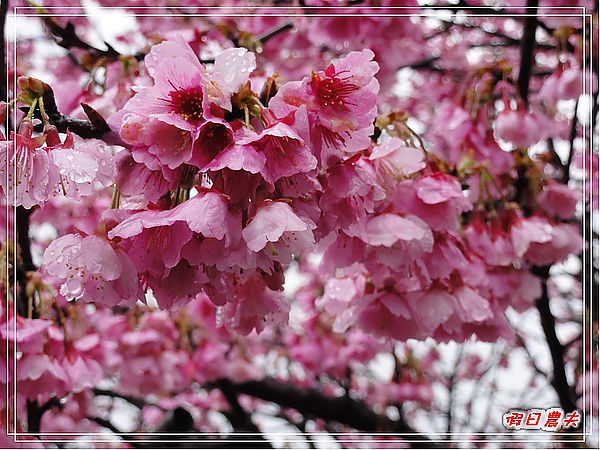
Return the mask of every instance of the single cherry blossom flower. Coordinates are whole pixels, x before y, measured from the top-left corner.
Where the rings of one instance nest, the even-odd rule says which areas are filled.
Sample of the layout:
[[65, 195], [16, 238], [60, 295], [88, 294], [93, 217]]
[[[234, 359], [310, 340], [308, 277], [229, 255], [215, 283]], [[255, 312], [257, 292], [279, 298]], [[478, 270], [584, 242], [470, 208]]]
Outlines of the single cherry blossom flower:
[[345, 57], [329, 65], [325, 71], [315, 72], [309, 77], [300, 82], [287, 82], [270, 102], [269, 107], [277, 117], [282, 118], [295, 111], [295, 126], [305, 141], [311, 143], [311, 148], [324, 166], [328, 166], [347, 155], [351, 155], [369, 147], [376, 110], [376, 98], [380, 85], [374, 77], [378, 70], [378, 64], [372, 61], [374, 54], [369, 49], [361, 52], [351, 52]]
[[283, 263], [290, 263], [293, 254], [298, 255], [313, 244], [314, 240], [312, 230], [312, 225], [299, 217], [288, 204], [281, 202], [268, 202], [259, 208], [255, 216], [242, 231], [242, 236], [248, 247], [253, 252], [259, 252], [263, 251], [273, 259]]
[[22, 206], [29, 209], [36, 205], [44, 204], [53, 189], [52, 180], [55, 175], [46, 150], [42, 146], [45, 140], [44, 134], [33, 138], [33, 125], [31, 119], [25, 118], [20, 124], [18, 133], [11, 133], [11, 141], [0, 141], [0, 184], [9, 202], [15, 206]]
[[120, 304], [129, 305], [133, 304], [138, 298], [138, 293], [137, 273], [132, 262], [122, 250], [113, 248], [107, 241], [95, 236], [66, 235], [53, 241], [46, 250], [43, 256], [45, 272], [54, 277], [59, 281], [61, 295], [70, 300], [96, 301], [111, 306]]

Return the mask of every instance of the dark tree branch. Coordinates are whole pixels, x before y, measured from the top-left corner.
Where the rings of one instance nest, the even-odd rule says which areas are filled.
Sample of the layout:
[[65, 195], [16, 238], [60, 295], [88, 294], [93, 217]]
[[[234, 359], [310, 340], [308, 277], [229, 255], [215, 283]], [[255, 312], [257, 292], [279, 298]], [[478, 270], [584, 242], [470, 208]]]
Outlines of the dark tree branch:
[[[493, 16], [504, 15], [508, 17], [514, 16], [518, 16], [519, 13], [511, 11], [507, 9], [499, 7], [481, 7], [477, 5], [479, 7], [475, 10], [476, 14]], [[459, 0], [458, 4], [450, 5], [429, 5], [424, 7], [425, 9], [440, 10], [463, 11], [472, 12], [473, 10], [472, 6], [465, 0]], [[545, 31], [548, 36], [554, 36], [555, 30], [547, 25], [543, 22], [538, 22], [537, 26]], [[564, 44], [567, 51], [572, 52], [576, 49], [572, 43], [567, 41]], [[532, 12], [528, 8], [527, 13]], [[531, 6], [528, 3], [527, 6]]]
[[[45, 111], [51, 124], [55, 126], [59, 132], [64, 133], [68, 130], [81, 137], [86, 138], [106, 138], [110, 132], [110, 128], [102, 116], [94, 109], [85, 103], [81, 103], [81, 106], [89, 120], [78, 119], [62, 114], [58, 109], [52, 88], [47, 84], [39, 80], [33, 79], [36, 84], [41, 86], [42, 95]], [[35, 110], [35, 118], [42, 119], [39, 107]], [[44, 125], [40, 123], [35, 130], [41, 132]], [[27, 111], [28, 107], [23, 107], [22, 110]], [[118, 142], [107, 142], [110, 143], [120, 143]]]
[[[285, 22], [282, 24], [277, 26], [271, 30], [266, 32], [260, 36], [255, 39], [263, 45], [273, 38], [286, 31], [293, 29], [294, 25], [293, 22]], [[209, 59], [200, 59], [200, 62], [204, 64], [211, 64], [215, 62], [214, 57]], [[237, 46], [240, 44], [233, 39], [235, 45]]]
[[[17, 262], [16, 269], [16, 280], [19, 287], [19, 293], [18, 300], [16, 305], [18, 314], [27, 318], [29, 311], [29, 300], [26, 293], [26, 288], [28, 272], [38, 269], [33, 262], [31, 252], [31, 242], [29, 234], [30, 222], [30, 217], [33, 211], [32, 209], [26, 209], [21, 205], [16, 208], [16, 238], [19, 250], [19, 254], [20, 258]], [[36, 312], [34, 309], [31, 313], [33, 319], [37, 316]]]
[[[251, 416], [240, 404], [238, 398], [238, 394], [229, 380], [221, 380], [217, 383], [219, 388], [225, 397], [230, 406], [230, 411], [225, 414], [236, 432], [262, 433], [260, 429], [253, 423]], [[247, 448], [272, 448], [270, 442], [266, 440], [262, 434], [253, 437], [258, 440], [261, 442], [249, 442], [246, 444]]]
[[461, 344], [460, 350], [458, 354], [452, 371], [448, 379], [448, 391], [449, 399], [447, 411], [447, 424], [446, 431], [450, 436], [453, 430], [454, 411], [455, 389], [456, 379], [462, 359], [462, 355], [465, 347]]
[[505, 34], [498, 31], [485, 30], [481, 26], [473, 24], [467, 23], [460, 23], [441, 20], [445, 24], [444, 28], [448, 29], [452, 27], [457, 27], [467, 29], [467, 30], [478, 31], [490, 37], [502, 39], [506, 43], [514, 45], [520, 45], [520, 40]]
[[523, 349], [527, 356], [531, 365], [534, 369], [537, 374], [541, 376], [548, 381], [548, 376], [537, 364], [535, 359], [533, 355], [528, 348], [524, 338], [519, 332], [519, 331], [515, 329], [516, 336], [518, 345]]
[[42, 408], [38, 404], [37, 400], [30, 400], [28, 399], [26, 403], [27, 417], [27, 431], [30, 433], [39, 433], [41, 424], [41, 418], [43, 414]]
[[566, 411], [572, 411], [577, 408], [575, 392], [568, 382], [565, 369], [564, 354], [564, 348], [557, 336], [556, 331], [556, 320], [550, 309], [550, 301], [547, 288], [550, 266], [532, 268], [532, 272], [542, 279], [542, 295], [536, 302], [536, 307], [539, 313], [544, 334], [550, 350], [553, 366], [551, 383], [557, 394], [562, 408]]
[[43, 15], [41, 18], [47, 28], [53, 36], [56, 43], [61, 47], [67, 50], [78, 48], [97, 58], [103, 58], [112, 61], [116, 60], [122, 55], [109, 44], [104, 42], [106, 49], [100, 49], [80, 39], [76, 34], [74, 25], [69, 21], [64, 27], [60, 25], [50, 15]]
[[31, 248], [31, 243], [29, 234], [30, 222], [30, 217], [34, 209], [26, 209], [19, 205], [16, 209], [16, 220], [17, 242], [20, 248], [23, 267], [25, 271], [32, 271], [37, 269], [32, 259]]
[[[536, 46], [535, 34], [538, 22], [535, 14], [525, 17], [524, 29], [521, 41], [520, 54], [520, 63], [519, 74], [517, 82], [517, 90], [523, 102], [527, 105], [529, 93], [529, 86], [534, 60], [535, 44]], [[528, 193], [528, 181], [526, 172], [527, 168], [524, 164], [520, 164], [517, 168], [517, 178], [515, 182], [515, 200], [521, 207], [523, 213], [527, 216], [531, 214], [531, 210], [530, 199]], [[537, 13], [538, 0], [527, 0], [527, 7], [534, 7]], [[524, 156], [527, 156], [525, 152]]]
[[113, 391], [105, 389], [95, 388], [91, 391], [97, 396], [105, 396], [113, 398], [118, 398], [124, 400], [134, 406], [140, 409], [149, 404], [145, 399], [128, 395], [117, 393]]
[[[20, 252], [20, 263], [17, 268], [16, 273], [17, 282], [19, 286], [19, 295], [17, 305], [17, 311], [20, 316], [27, 317], [29, 312], [29, 302], [26, 291], [27, 277], [27, 272], [36, 270], [31, 254], [31, 243], [29, 234], [30, 220], [32, 209], [26, 209], [19, 205], [16, 209], [16, 237]], [[37, 400], [27, 400], [26, 404], [27, 422], [27, 432], [36, 433], [40, 431], [41, 421], [42, 416], [49, 406], [45, 405], [40, 406]], [[37, 315], [32, 312], [32, 318]]]
[[49, 410], [54, 406], [61, 408], [63, 408], [57, 398], [53, 397], [40, 406], [37, 400], [27, 400], [26, 404], [27, 410], [27, 431], [31, 433], [39, 433], [41, 428], [41, 420], [44, 413]]
[[442, 71], [433, 64], [441, 58], [437, 57], [432, 57], [426, 59], [403, 65], [398, 67], [398, 71], [405, 68], [420, 69], [427, 69], [433, 71]]
[[[556, 320], [550, 309], [550, 301], [547, 288], [547, 281], [549, 277], [550, 266], [534, 267], [530, 271], [542, 279], [542, 295], [536, 302], [536, 307], [539, 313], [544, 334], [549, 347], [553, 364], [551, 383], [555, 390], [562, 408], [566, 411], [572, 411], [576, 408], [575, 393], [573, 388], [569, 385], [566, 375], [564, 357], [564, 349], [556, 334]], [[538, 23], [536, 15], [532, 15], [525, 18], [524, 28], [521, 46], [521, 56], [519, 74], [517, 85], [519, 94], [526, 105], [528, 101], [530, 79], [534, 62], [535, 42], [535, 34]], [[528, 185], [526, 172], [524, 167], [518, 167], [518, 178], [516, 182], [516, 200], [520, 203], [525, 215], [532, 214], [525, 195]], [[538, 0], [528, 0], [526, 5], [537, 12]]]
[[258, 37], [258, 41], [260, 41], [263, 45], [271, 39], [280, 34], [286, 31], [290, 30], [294, 28], [293, 22], [286, 22], [271, 30]]
[[44, 92], [43, 99], [45, 109], [51, 123], [56, 126], [59, 132], [64, 132], [68, 129], [83, 138], [100, 138], [105, 134], [110, 132], [110, 128], [100, 114], [88, 105], [82, 103], [81, 105], [89, 120], [76, 119], [62, 114], [58, 109], [52, 89], [47, 84], [48, 88]]
[[281, 408], [292, 408], [304, 415], [319, 418], [328, 422], [336, 422], [363, 432], [386, 432], [409, 433], [412, 435], [404, 437], [412, 448], [440, 448], [437, 444], [428, 437], [415, 431], [403, 419], [393, 420], [375, 413], [364, 403], [348, 396], [336, 397], [327, 396], [315, 389], [302, 388], [271, 378], [267, 378], [260, 381], [252, 381], [231, 385], [235, 392], [252, 396], [270, 402], [278, 404]]
[[524, 103], [528, 104], [529, 84], [533, 66], [535, 62], [536, 30], [538, 24], [537, 15], [538, 0], [527, 0], [527, 7], [534, 8], [526, 10], [532, 15], [525, 17], [523, 35], [521, 40], [520, 61], [519, 74], [517, 82], [518, 91]]

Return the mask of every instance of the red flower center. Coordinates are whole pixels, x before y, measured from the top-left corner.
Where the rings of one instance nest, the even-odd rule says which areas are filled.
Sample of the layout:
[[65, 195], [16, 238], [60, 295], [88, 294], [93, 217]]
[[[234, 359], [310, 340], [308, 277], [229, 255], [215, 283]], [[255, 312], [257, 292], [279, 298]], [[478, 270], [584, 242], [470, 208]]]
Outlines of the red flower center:
[[350, 77], [340, 77], [340, 75], [347, 71], [336, 73], [334, 65], [330, 65], [326, 70], [323, 75], [313, 73], [311, 81], [311, 85], [315, 91], [319, 102], [324, 107], [328, 107], [341, 112], [345, 112], [350, 110], [350, 106], [358, 106], [350, 100], [350, 95], [359, 89], [359, 86], [349, 81]]
[[178, 88], [172, 85], [173, 89], [169, 94], [170, 99], [166, 100], [171, 106], [176, 114], [180, 115], [184, 120], [196, 122], [200, 121], [202, 118], [203, 109], [202, 105], [203, 95], [202, 88], [199, 86], [192, 87], [184, 89], [182, 88]]

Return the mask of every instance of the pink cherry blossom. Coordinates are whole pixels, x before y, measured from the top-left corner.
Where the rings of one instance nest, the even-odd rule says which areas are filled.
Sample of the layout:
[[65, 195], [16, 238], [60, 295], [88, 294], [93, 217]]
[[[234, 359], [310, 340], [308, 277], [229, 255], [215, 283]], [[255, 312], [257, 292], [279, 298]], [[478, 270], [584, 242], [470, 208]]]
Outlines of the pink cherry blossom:
[[539, 240], [532, 243], [525, 254], [525, 258], [534, 264], [539, 265], [545, 265], [550, 264], [564, 260], [568, 255], [580, 252], [583, 246], [582, 239], [577, 226], [570, 224], [560, 224], [551, 226], [551, 237], [544, 241]]
[[[380, 86], [373, 76], [378, 71], [378, 64], [372, 61], [374, 55], [369, 49], [361, 52], [351, 52], [346, 57], [331, 65], [324, 71], [315, 73], [301, 82], [290, 82], [283, 86], [278, 93], [271, 101], [269, 105], [277, 117], [281, 118], [296, 110], [296, 121], [301, 136], [312, 145], [313, 151], [325, 166], [344, 156], [336, 149], [339, 144], [343, 144], [345, 154], [351, 154], [369, 147], [369, 137], [373, 129], [372, 123], [376, 112], [375, 101]], [[306, 107], [298, 109], [302, 105]]]
[[250, 74], [256, 67], [256, 62], [255, 55], [244, 48], [229, 48], [220, 53], [215, 59], [214, 65], [209, 74], [211, 80], [207, 85], [207, 94], [212, 101], [219, 106], [227, 110], [231, 111], [231, 96], [235, 93], [248, 82]]
[[398, 212], [407, 212], [418, 216], [435, 229], [456, 229], [458, 215], [469, 210], [473, 207], [463, 194], [460, 184], [454, 179], [444, 174], [438, 172], [415, 179], [399, 183], [393, 200], [395, 208]]
[[13, 206], [22, 206], [29, 209], [36, 205], [45, 203], [53, 188], [51, 183], [52, 173], [47, 151], [41, 147], [45, 140], [44, 136], [33, 137], [33, 125], [30, 119], [25, 119], [19, 127], [18, 133], [11, 133], [11, 141], [0, 141], [0, 184], [5, 194]]
[[293, 254], [298, 254], [311, 246], [314, 241], [311, 224], [297, 216], [288, 204], [281, 202], [269, 202], [259, 208], [254, 218], [241, 232], [249, 250], [256, 252], [263, 251], [277, 261], [288, 263]]
[[380, 139], [379, 145], [374, 148], [370, 156], [370, 160], [374, 161], [375, 169], [377, 172], [382, 185], [386, 185], [388, 190], [392, 190], [396, 182], [407, 176], [417, 172], [425, 167], [423, 151], [412, 147], [406, 147], [400, 139], [383, 135]]
[[289, 306], [281, 294], [267, 289], [264, 283], [257, 278], [253, 278], [238, 286], [234, 295], [237, 301], [228, 303], [225, 308], [231, 318], [231, 326], [241, 334], [246, 335], [254, 330], [259, 333], [266, 327], [278, 323], [286, 322], [288, 316]]
[[103, 186], [109, 186], [114, 182], [116, 171], [111, 150], [101, 141], [96, 139], [84, 140], [77, 138], [73, 138], [71, 134], [67, 132], [67, 140], [61, 145], [54, 146], [49, 149], [50, 162], [55, 166], [58, 173], [57, 191], [76, 199], [85, 196], [91, 195], [96, 185]]
[[538, 203], [539, 205], [545, 213], [552, 217], [556, 217], [560, 219], [569, 219], [574, 216], [578, 199], [577, 194], [566, 186], [558, 183], [553, 183], [545, 186], [545, 187], [538, 197]]
[[116, 157], [117, 176], [115, 181], [120, 192], [126, 195], [132, 196], [141, 195], [149, 201], [156, 202], [163, 196], [171, 190], [175, 188], [175, 185], [179, 178], [178, 171], [172, 170], [164, 166], [159, 170], [152, 170], [142, 163], [136, 162], [131, 154], [127, 152], [120, 152]]
[[545, 80], [538, 94], [542, 99], [554, 105], [560, 100], [567, 100], [576, 99], [582, 95], [583, 91], [583, 78], [584, 74], [581, 68], [575, 67], [568, 67], [564, 69], [562, 67]]
[[496, 121], [496, 132], [499, 138], [505, 141], [509, 142], [518, 147], [528, 147], [538, 142], [544, 138], [544, 128], [542, 122], [542, 118], [538, 115], [522, 110], [506, 110], [500, 113]]
[[208, 105], [205, 86], [206, 80], [206, 69], [200, 64], [199, 60], [187, 43], [182, 39], [174, 41], [167, 41], [153, 47], [145, 60], [148, 71], [154, 82], [153, 87], [140, 87], [136, 95], [125, 105], [124, 109], [142, 117], [153, 118], [186, 131], [192, 131], [204, 121], [204, 111]]
[[122, 250], [113, 248], [107, 241], [95, 236], [66, 235], [51, 242], [44, 254], [44, 270], [50, 275], [57, 278], [61, 295], [70, 300], [96, 301], [109, 305], [125, 304], [130, 305], [134, 303], [138, 295], [137, 273], [132, 262]]

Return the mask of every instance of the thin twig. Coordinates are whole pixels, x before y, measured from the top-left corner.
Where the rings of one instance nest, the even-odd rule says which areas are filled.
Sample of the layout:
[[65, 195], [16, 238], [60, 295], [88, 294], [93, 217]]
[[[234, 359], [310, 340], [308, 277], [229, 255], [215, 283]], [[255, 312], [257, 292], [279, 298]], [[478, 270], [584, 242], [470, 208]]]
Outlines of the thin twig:
[[571, 122], [570, 132], [569, 139], [569, 153], [567, 159], [563, 168], [562, 179], [562, 183], [566, 185], [568, 184], [570, 176], [570, 169], [572, 162], [574, 154], [575, 146], [575, 140], [577, 136], [577, 131], [578, 117], [577, 115], [579, 103], [579, 98], [576, 102], [573, 115]]
[[263, 45], [271, 39], [280, 34], [286, 31], [293, 29], [294, 25], [292, 21], [286, 22], [278, 26], [258, 37], [258, 41], [260, 41]]
[[452, 371], [448, 379], [448, 391], [449, 399], [447, 411], [447, 426], [446, 431], [451, 437], [453, 421], [454, 399], [454, 392], [456, 377], [458, 372], [464, 349], [464, 345], [461, 345], [458, 354]]
[[104, 58], [110, 61], [115, 61], [122, 55], [109, 44], [105, 42], [106, 49], [100, 49], [95, 47], [79, 38], [72, 23], [68, 22], [64, 27], [60, 25], [50, 15], [43, 15], [41, 18], [49, 31], [53, 36], [56, 43], [67, 50], [77, 48], [85, 51], [89, 54], [99, 58]]
[[[45, 111], [51, 124], [55, 126], [59, 132], [64, 133], [68, 130], [81, 137], [86, 138], [96, 138], [101, 139], [106, 137], [110, 132], [110, 128], [102, 116], [95, 110], [87, 104], [82, 103], [81, 106], [89, 120], [74, 118], [61, 113], [58, 109], [53, 90], [49, 85], [38, 80], [35, 81], [42, 86], [43, 93], [42, 96]], [[41, 119], [41, 113], [39, 109], [36, 109], [36, 117]], [[119, 142], [107, 142], [110, 143], [121, 143]], [[38, 126], [43, 127], [43, 123]]]

